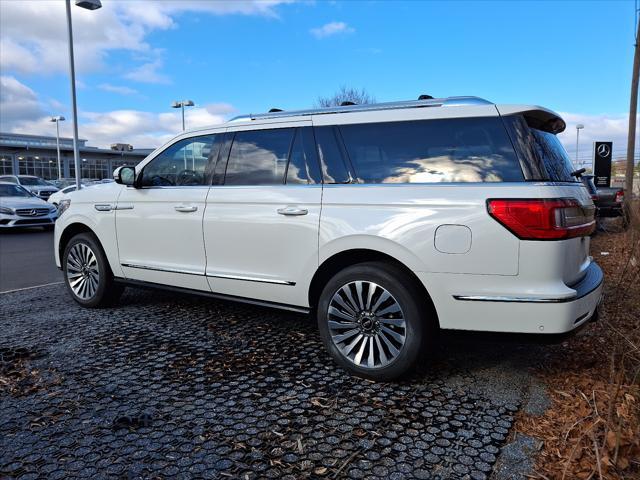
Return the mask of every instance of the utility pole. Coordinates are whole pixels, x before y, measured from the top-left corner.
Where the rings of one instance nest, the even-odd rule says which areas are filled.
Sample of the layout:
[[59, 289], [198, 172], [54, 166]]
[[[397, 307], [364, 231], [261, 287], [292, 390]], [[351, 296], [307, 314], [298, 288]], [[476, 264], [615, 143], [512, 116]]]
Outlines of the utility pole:
[[633, 187], [634, 165], [637, 115], [639, 78], [640, 74], [640, 49], [638, 44], [640, 21], [636, 20], [635, 40], [634, 49], [634, 57], [631, 88], [629, 115], [628, 142], [627, 149], [627, 160], [625, 180], [625, 195], [624, 193], [626, 211], [630, 216], [632, 205]]

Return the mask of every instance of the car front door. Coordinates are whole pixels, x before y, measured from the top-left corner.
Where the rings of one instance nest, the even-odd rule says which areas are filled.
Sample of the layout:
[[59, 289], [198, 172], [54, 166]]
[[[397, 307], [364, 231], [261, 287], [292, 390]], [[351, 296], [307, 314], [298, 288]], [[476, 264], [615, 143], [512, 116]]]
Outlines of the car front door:
[[223, 132], [218, 134], [202, 135], [179, 140], [168, 147], [143, 166], [136, 176], [136, 187], [126, 187], [119, 197], [116, 209], [116, 224], [120, 262], [127, 279], [208, 291], [209, 286], [205, 276], [206, 260], [202, 231], [202, 222], [211, 180], [211, 167], [218, 154]]
[[207, 255], [206, 274], [213, 292], [292, 305], [306, 306], [310, 273], [317, 269], [318, 255], [318, 236], [322, 189], [312, 129], [307, 121], [280, 126], [265, 125], [242, 128], [228, 133], [226, 144], [219, 159], [213, 186], [209, 194], [204, 219], [204, 237]]

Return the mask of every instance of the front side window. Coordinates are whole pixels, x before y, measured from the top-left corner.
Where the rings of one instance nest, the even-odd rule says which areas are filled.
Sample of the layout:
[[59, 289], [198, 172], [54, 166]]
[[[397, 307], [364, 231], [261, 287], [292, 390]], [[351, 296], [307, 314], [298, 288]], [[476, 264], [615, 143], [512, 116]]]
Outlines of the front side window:
[[244, 131], [236, 132], [230, 152], [226, 170], [225, 185], [275, 185], [284, 183], [285, 174], [288, 157], [295, 131], [292, 127], [283, 129]]
[[141, 187], [164, 186], [198, 186], [209, 185], [211, 180], [210, 174], [211, 169], [210, 164], [216, 160], [222, 135], [204, 135], [179, 141], [171, 145], [147, 164], [142, 171]]
[[345, 125], [339, 126], [349, 158], [360, 183], [429, 183], [452, 182], [512, 182], [523, 181], [524, 177], [512, 145], [499, 117], [482, 117], [411, 121]]

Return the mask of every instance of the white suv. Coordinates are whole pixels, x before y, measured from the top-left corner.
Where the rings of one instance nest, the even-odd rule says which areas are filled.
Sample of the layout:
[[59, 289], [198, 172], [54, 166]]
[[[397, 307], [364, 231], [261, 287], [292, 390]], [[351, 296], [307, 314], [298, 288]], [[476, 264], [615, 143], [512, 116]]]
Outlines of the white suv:
[[538, 106], [496, 105], [473, 96], [273, 113], [235, 118], [222, 126], [182, 133], [134, 167], [121, 167], [113, 173], [116, 182], [74, 192], [61, 205], [61, 216], [55, 227], [56, 263], [63, 269], [70, 295], [87, 308], [107, 305], [117, 298], [125, 285], [152, 286], [316, 314], [323, 342], [336, 361], [358, 375], [384, 381], [401, 375], [415, 363], [421, 351], [428, 351], [438, 329], [557, 334], [575, 329], [594, 316], [601, 296], [603, 273], [589, 255], [589, 235], [594, 229], [594, 206], [555, 135], [566, 127], [559, 115]]

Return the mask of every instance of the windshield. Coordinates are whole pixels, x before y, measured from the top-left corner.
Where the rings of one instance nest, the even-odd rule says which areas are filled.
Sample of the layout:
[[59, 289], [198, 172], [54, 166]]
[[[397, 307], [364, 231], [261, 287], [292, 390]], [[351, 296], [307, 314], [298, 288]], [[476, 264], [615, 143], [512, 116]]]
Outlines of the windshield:
[[0, 197], [32, 197], [32, 195], [20, 186], [14, 185], [6, 185], [2, 184], [4, 185], [0, 185]]
[[24, 185], [33, 186], [51, 186], [50, 184], [39, 178], [35, 177], [19, 177], [20, 184]]

